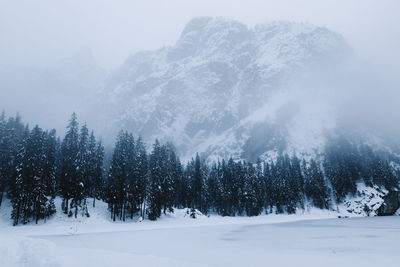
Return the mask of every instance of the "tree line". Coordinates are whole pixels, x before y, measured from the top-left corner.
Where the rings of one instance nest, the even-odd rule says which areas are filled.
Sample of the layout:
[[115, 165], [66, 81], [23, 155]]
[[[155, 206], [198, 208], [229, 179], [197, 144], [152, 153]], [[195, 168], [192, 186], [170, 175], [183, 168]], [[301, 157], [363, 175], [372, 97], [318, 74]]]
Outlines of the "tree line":
[[92, 198], [94, 207], [96, 199], [106, 201], [112, 220], [124, 220], [137, 216], [155, 221], [162, 213], [173, 212], [175, 208], [190, 208], [191, 216], [195, 216], [197, 210], [205, 214], [216, 213], [225, 216], [234, 216], [238, 215], [255, 216], [265, 213], [292, 213], [309, 205], [324, 209], [333, 208], [335, 203], [343, 201], [347, 195], [354, 195], [356, 191], [356, 184], [361, 181], [370, 186], [377, 185], [392, 190], [398, 187], [400, 176], [385, 156], [377, 153], [365, 144], [354, 144], [343, 138], [334, 138], [326, 147], [322, 160], [311, 159], [306, 161], [300, 159], [295, 155], [280, 154], [275, 160], [254, 162], [236, 161], [232, 159], [208, 163], [198, 155], [186, 164], [182, 164], [172, 143], [161, 144], [157, 139], [148, 154], [143, 140], [123, 130], [119, 133], [109, 162], [105, 162], [105, 151], [103, 145], [84, 123], [80, 128], [76, 115], [72, 115], [63, 139], [58, 138], [55, 130], [46, 131], [37, 126], [31, 129], [22, 123], [19, 116], [6, 118], [4, 111], [0, 117], [0, 207], [5, 192], [12, 205], [11, 217], [15, 225], [32, 221], [46, 220], [56, 212], [54, 200], [57, 195], [62, 199], [61, 210], [68, 216], [89, 216], [87, 199]]

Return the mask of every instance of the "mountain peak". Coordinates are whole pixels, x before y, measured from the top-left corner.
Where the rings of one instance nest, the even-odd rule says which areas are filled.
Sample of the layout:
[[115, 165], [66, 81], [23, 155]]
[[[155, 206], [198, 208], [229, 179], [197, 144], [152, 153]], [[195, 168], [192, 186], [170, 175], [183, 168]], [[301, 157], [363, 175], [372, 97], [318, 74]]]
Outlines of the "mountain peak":
[[249, 33], [247, 26], [236, 21], [218, 17], [200, 17], [192, 19], [189, 23], [187, 23], [180, 37], [175, 46], [171, 50], [168, 56], [169, 60], [173, 61], [182, 59], [190, 55], [204, 54], [205, 53], [209, 56], [222, 53], [225, 54], [227, 53], [238, 44], [248, 39]]
[[237, 21], [228, 19], [221, 17], [196, 17], [187, 23], [182, 32], [181, 38], [190, 33], [211, 34], [224, 29], [228, 28], [239, 27], [237, 28], [247, 29], [247, 26]]
[[[201, 17], [193, 19], [188, 23], [174, 46], [150, 52], [136, 54], [111, 76], [104, 101], [111, 111], [107, 121], [114, 121], [113, 128], [134, 131], [147, 138], [149, 142], [157, 138], [175, 143], [182, 154], [190, 157], [195, 152], [202, 152], [208, 155], [223, 157], [228, 156], [251, 159], [288, 144], [299, 147], [297, 140], [288, 140], [289, 125], [298, 114], [294, 107], [298, 104], [296, 99], [286, 96], [288, 88], [299, 87], [296, 77], [302, 77], [302, 73], [322, 61], [324, 66], [329, 65], [331, 56], [336, 56], [342, 48], [346, 46], [344, 41], [335, 33], [323, 28], [306, 24], [287, 22], [273, 22], [249, 28], [240, 22], [219, 17]], [[316, 127], [315, 131], [318, 135], [323, 130]], [[306, 130], [303, 136], [311, 136]]]

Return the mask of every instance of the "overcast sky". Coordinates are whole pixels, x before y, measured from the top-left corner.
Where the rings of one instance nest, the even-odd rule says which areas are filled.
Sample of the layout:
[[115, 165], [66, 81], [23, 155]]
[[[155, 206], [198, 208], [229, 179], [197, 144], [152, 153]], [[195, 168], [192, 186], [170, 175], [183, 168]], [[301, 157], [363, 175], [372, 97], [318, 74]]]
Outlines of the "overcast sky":
[[256, 24], [278, 19], [305, 22], [325, 26], [341, 33], [355, 49], [356, 52], [377, 63], [386, 65], [399, 66], [400, 56], [398, 50], [400, 46], [400, 1], [396, 0], [290, 0], [271, 1], [267, 0], [157, 0], [107, 0], [0, 0], [0, 57], [2, 66], [45, 64], [76, 53], [80, 47], [89, 47], [100, 64], [107, 69], [115, 68], [125, 60], [128, 55], [140, 50], [155, 49], [175, 42], [187, 21], [196, 16], [220, 16], [236, 19], [250, 26]]

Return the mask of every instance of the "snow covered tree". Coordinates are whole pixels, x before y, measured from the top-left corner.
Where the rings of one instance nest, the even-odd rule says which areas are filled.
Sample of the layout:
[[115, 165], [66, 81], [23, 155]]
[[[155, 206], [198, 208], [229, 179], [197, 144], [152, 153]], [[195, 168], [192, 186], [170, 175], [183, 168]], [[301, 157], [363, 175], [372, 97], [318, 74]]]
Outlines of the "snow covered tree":
[[[118, 207], [119, 199], [118, 200], [119, 192], [119, 186], [118, 186], [122, 171], [123, 165], [121, 148], [119, 144], [120, 137], [119, 137], [113, 152], [112, 160], [107, 180], [105, 196], [105, 199], [108, 204], [109, 209], [111, 213], [111, 217], [115, 222], [116, 217], [119, 212], [119, 205]], [[120, 135], [121, 137], [121, 132]]]
[[206, 180], [207, 188], [207, 194], [205, 199], [206, 203], [205, 205], [206, 205], [207, 210], [209, 210], [216, 211], [216, 210], [218, 203], [217, 199], [218, 197], [218, 191], [219, 185], [217, 164], [215, 163], [216, 162], [212, 163], [211, 167], [208, 173], [208, 179]]
[[198, 154], [196, 154], [196, 156], [194, 164], [193, 183], [193, 202], [192, 207], [196, 208], [197, 209], [202, 210], [202, 192], [203, 188], [202, 181], [201, 165], [200, 158]]
[[125, 155], [124, 162], [125, 160], [125, 172], [126, 170], [125, 177], [126, 175], [125, 182], [125, 193], [126, 199], [124, 199], [122, 204], [123, 206], [123, 220], [125, 220], [125, 217], [129, 215], [132, 219], [134, 215], [139, 209], [139, 203], [137, 203], [137, 180], [138, 178], [136, 174], [136, 148], [134, 138], [131, 134], [126, 134]]
[[222, 162], [219, 174], [220, 183], [219, 192], [219, 197], [220, 201], [219, 202], [220, 206], [219, 209], [219, 213], [223, 215], [224, 216], [233, 216], [234, 214], [232, 204], [232, 198], [233, 196], [232, 191], [233, 169], [233, 162], [232, 158], [228, 161], [227, 165], [223, 159]]
[[354, 194], [356, 191], [356, 181], [361, 179], [360, 170], [357, 161], [358, 156], [358, 152], [354, 145], [348, 142], [345, 138], [342, 137], [331, 141], [325, 152], [325, 157], [324, 166], [325, 174], [332, 184], [332, 188], [336, 197], [337, 203], [344, 199], [347, 194]]
[[313, 206], [317, 207], [321, 209], [327, 209], [329, 206], [328, 189], [325, 182], [323, 174], [315, 160], [311, 159], [308, 168], [304, 160], [303, 164], [305, 183], [304, 188], [306, 197], [312, 202]]
[[148, 181], [148, 164], [147, 155], [146, 151], [145, 146], [140, 136], [136, 141], [135, 146], [135, 164], [134, 168], [135, 184], [135, 193], [134, 198], [136, 203], [140, 205], [139, 212], [140, 210], [140, 217], [144, 218], [145, 205], [146, 193], [146, 188]]
[[[119, 135], [110, 161], [103, 159], [107, 156], [101, 142], [96, 141], [94, 134], [84, 124], [79, 130], [76, 115], [72, 114], [65, 137], [61, 143], [54, 130], [44, 131], [37, 125], [30, 131], [28, 126], [23, 125], [19, 116], [7, 118], [3, 112], [0, 119], [0, 206], [5, 191], [10, 199], [13, 208], [11, 216], [15, 224], [46, 219], [55, 212], [54, 200], [56, 195], [63, 197], [62, 210], [70, 216], [77, 215], [79, 210], [89, 216], [86, 199], [91, 197], [95, 207], [95, 200], [101, 198], [107, 202], [113, 220], [131, 218], [135, 215], [155, 220], [168, 211], [173, 212], [174, 208], [189, 207], [193, 214], [197, 214], [197, 210], [206, 213], [213, 211], [225, 216], [247, 215], [256, 216], [262, 212], [293, 213], [299, 208], [304, 208], [305, 198], [314, 206], [320, 208], [329, 208], [330, 204], [329, 191], [333, 191], [336, 201], [341, 202], [346, 196], [356, 193], [356, 183], [363, 182], [368, 186], [377, 185], [390, 191], [399, 189], [399, 179], [392, 162], [400, 162], [396, 157], [383, 152], [377, 153], [364, 144], [356, 145], [342, 137], [331, 140], [327, 145], [322, 165], [312, 159], [307, 163], [300, 164], [300, 160], [295, 155], [290, 157], [286, 154], [281, 154], [273, 161], [267, 163], [257, 160], [256, 164], [230, 160], [208, 164], [197, 155], [183, 167], [172, 143], [161, 144], [156, 140], [149, 158], [141, 138], [135, 139], [131, 133], [121, 131]], [[104, 161], [109, 167], [108, 178], [103, 181]]]
[[21, 148], [23, 144], [23, 140], [27, 137], [28, 133], [27, 128], [21, 123], [21, 119], [18, 113], [15, 118], [11, 117], [6, 120], [4, 111], [0, 117], [0, 135], [0, 179], [0, 207], [3, 199], [4, 192], [8, 191], [15, 180], [16, 157]]
[[29, 195], [33, 187], [29, 188], [28, 182], [31, 175], [29, 167], [30, 167], [30, 163], [27, 160], [27, 153], [26, 149], [28, 141], [29, 135], [29, 131], [28, 127], [26, 127], [20, 143], [21, 147], [16, 155], [15, 160], [15, 174], [10, 178], [9, 196], [11, 200], [12, 207], [11, 218], [13, 221], [13, 225], [17, 225], [22, 219], [23, 223], [28, 223], [28, 217], [30, 216], [28, 208], [31, 198]]
[[48, 195], [53, 192], [49, 186], [52, 186], [52, 182], [49, 183], [49, 179], [54, 180], [54, 176], [46, 177], [46, 173], [45, 171], [47, 163], [46, 144], [46, 134], [36, 125], [24, 142], [24, 145], [18, 154], [17, 160], [18, 164], [16, 170], [17, 175], [12, 192], [12, 202], [13, 206], [12, 217], [15, 226], [21, 219], [24, 224], [26, 224], [32, 216], [36, 222], [49, 216], [55, 212], [53, 197]]
[[162, 148], [158, 140], [156, 140], [153, 146], [153, 149], [150, 155], [149, 166], [149, 184], [147, 192], [148, 212], [148, 218], [151, 220], [155, 220], [161, 216], [162, 200], [163, 202], [162, 186], [161, 188], [163, 177], [163, 161], [161, 152]]
[[399, 186], [399, 182], [393, 171], [392, 167], [390, 166], [388, 162], [382, 159], [376, 157], [373, 163], [372, 168], [372, 177], [374, 184], [385, 187], [388, 190], [397, 190]]
[[87, 185], [86, 188], [87, 192], [87, 196], [93, 198], [93, 207], [95, 207], [95, 203], [96, 199], [100, 199], [101, 198], [104, 185], [103, 176], [104, 172], [103, 168], [104, 160], [104, 148], [101, 142], [96, 142], [93, 131], [90, 136], [88, 148], [89, 152], [88, 157], [88, 171], [86, 181]]
[[83, 209], [82, 210], [82, 215], [89, 216], [88, 209], [87, 211], [86, 197], [88, 193], [88, 190], [86, 186], [88, 182], [87, 179], [89, 175], [90, 169], [89, 147], [89, 131], [85, 123], [81, 128], [78, 138], [78, 149], [76, 157], [76, 176], [72, 177], [70, 181], [71, 191], [71, 202], [70, 206], [71, 210], [74, 209], [74, 217], [77, 218], [79, 208]]
[[179, 160], [176, 155], [174, 146], [170, 143], [166, 143], [168, 144], [161, 146], [161, 155], [163, 172], [162, 173], [163, 178], [161, 187], [163, 203], [163, 213], [166, 214], [166, 211], [173, 212], [173, 209], [175, 202], [176, 189], [177, 185], [178, 166], [177, 162]]
[[54, 129], [48, 132], [45, 132], [44, 143], [44, 158], [43, 175], [45, 180], [47, 191], [46, 190], [47, 195], [52, 196], [53, 199], [56, 193], [58, 168], [58, 164], [57, 159], [58, 155], [59, 143], [56, 136], [56, 131]]
[[262, 184], [261, 186], [262, 179], [259, 178], [255, 169], [249, 162], [246, 167], [245, 176], [245, 182], [243, 190], [244, 198], [244, 206], [247, 216], [256, 216], [260, 214], [264, 205], [263, 206], [262, 189]]
[[111, 165], [107, 182], [106, 193], [106, 199], [108, 203], [112, 218], [115, 221], [118, 215], [121, 220], [125, 220], [127, 206], [129, 203], [131, 190], [130, 187], [132, 183], [131, 178], [133, 174], [134, 162], [134, 148], [133, 137], [126, 132], [121, 131], [118, 136], [112, 159]]
[[[77, 118], [75, 113], [73, 113], [67, 127], [67, 131], [62, 143], [61, 148], [61, 165], [60, 190], [61, 196], [63, 197], [62, 208], [65, 214], [73, 215], [69, 211], [69, 201], [74, 195], [76, 198], [76, 192], [73, 191], [77, 189], [77, 185], [82, 186], [76, 183], [79, 176], [79, 136], [78, 123]], [[78, 188], [79, 191], [82, 190]]]
[[6, 189], [7, 181], [6, 181], [9, 156], [8, 142], [6, 134], [6, 122], [5, 114], [4, 110], [0, 116], [0, 208], [2, 203], [4, 193]]
[[304, 208], [304, 202], [303, 204], [304, 194], [304, 178], [301, 170], [301, 166], [300, 161], [295, 154], [291, 159], [290, 162], [290, 171], [289, 169], [290, 175], [289, 185], [292, 189], [293, 195], [291, 196], [291, 200], [292, 206], [297, 206], [297, 205], [302, 208]]

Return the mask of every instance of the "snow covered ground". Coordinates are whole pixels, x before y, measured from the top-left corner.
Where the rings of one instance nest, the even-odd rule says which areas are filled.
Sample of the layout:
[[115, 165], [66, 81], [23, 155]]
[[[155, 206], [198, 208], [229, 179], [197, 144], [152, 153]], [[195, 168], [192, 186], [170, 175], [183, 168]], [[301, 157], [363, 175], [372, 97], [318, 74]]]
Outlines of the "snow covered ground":
[[155, 222], [145, 221], [111, 222], [106, 211], [105, 203], [99, 202], [97, 207], [90, 210], [91, 218], [69, 218], [59, 212], [54, 217], [44, 224], [12, 227], [8, 219], [7, 202], [0, 210], [0, 267], [15, 266], [172, 266], [334, 266], [400, 266], [400, 217], [369, 217], [338, 219], [336, 213], [326, 211], [312, 210], [304, 214], [290, 215], [265, 215], [251, 218], [245, 217], [224, 218], [219, 216], [201, 216], [194, 220], [185, 214], [185, 210], [179, 210]]

